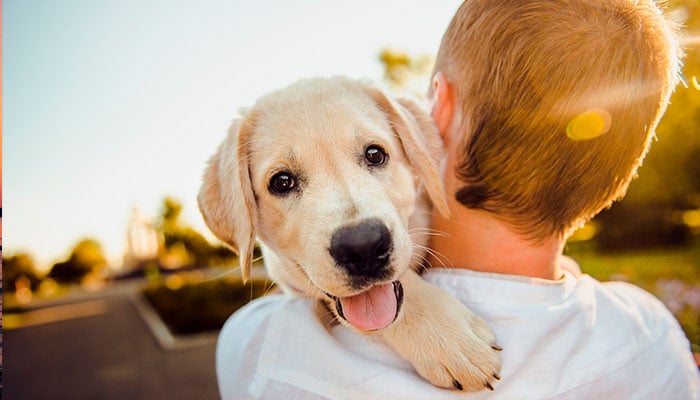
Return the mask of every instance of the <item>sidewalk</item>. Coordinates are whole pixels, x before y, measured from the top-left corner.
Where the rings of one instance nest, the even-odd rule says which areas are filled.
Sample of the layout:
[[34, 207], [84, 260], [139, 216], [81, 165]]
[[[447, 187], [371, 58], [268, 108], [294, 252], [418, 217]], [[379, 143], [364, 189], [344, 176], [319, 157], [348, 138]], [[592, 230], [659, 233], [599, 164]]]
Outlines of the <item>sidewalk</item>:
[[168, 349], [162, 347], [139, 312], [134, 299], [139, 286], [132, 283], [98, 294], [73, 298], [69, 303], [45, 304], [31, 310], [34, 323], [4, 332], [4, 351], [3, 398], [8, 399], [162, 399], [215, 399], [219, 398], [216, 383], [214, 360], [215, 340], [199, 342], [195, 345], [175, 347]]

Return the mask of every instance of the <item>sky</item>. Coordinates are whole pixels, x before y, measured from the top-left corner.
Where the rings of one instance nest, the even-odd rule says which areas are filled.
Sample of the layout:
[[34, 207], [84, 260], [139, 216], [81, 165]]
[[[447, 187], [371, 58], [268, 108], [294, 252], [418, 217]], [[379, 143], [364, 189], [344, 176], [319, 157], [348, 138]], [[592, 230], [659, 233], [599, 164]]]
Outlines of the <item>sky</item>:
[[339, 75], [381, 81], [383, 70], [377, 56], [382, 48], [393, 48], [415, 55], [435, 55], [443, 32], [461, 1], [457, 0], [406, 1], [340, 0], [209, 0], [205, 1], [137, 0], [3, 0], [2, 7], [3, 237], [5, 256], [29, 251], [42, 271], [67, 257], [72, 247], [82, 238], [98, 239], [111, 263], [118, 265], [126, 245], [127, 224], [133, 208], [155, 217], [166, 194], [183, 202], [183, 221], [203, 233], [207, 231], [195, 203], [206, 161], [215, 151], [240, 107], [252, 105], [259, 96], [305, 77]]

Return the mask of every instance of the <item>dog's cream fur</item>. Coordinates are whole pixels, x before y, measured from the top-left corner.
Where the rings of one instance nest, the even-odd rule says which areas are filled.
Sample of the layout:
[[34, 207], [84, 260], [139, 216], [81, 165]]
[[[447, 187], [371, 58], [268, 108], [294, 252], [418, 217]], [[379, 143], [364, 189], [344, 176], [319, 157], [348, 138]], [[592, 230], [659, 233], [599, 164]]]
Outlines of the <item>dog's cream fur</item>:
[[[411, 101], [391, 99], [381, 91], [364, 83], [337, 77], [305, 80], [264, 97], [235, 121], [226, 138], [209, 162], [199, 197], [200, 208], [207, 224], [215, 235], [238, 251], [244, 280], [248, 280], [255, 238], [261, 241], [266, 266], [271, 276], [289, 293], [323, 300], [336, 317], [338, 312], [330, 296], [338, 298], [354, 295], [366, 289], [352, 285], [348, 272], [338, 266], [329, 253], [330, 237], [340, 228], [372, 218], [380, 220], [390, 230], [393, 246], [388, 265], [390, 276], [381, 282], [373, 282], [368, 285], [399, 280], [403, 288], [403, 307], [393, 323], [372, 333], [380, 336], [415, 367], [418, 372], [436, 386], [477, 390], [491, 387], [490, 382], [498, 378], [500, 363], [494, 336], [484, 322], [443, 290], [423, 281], [416, 271], [427, 243], [427, 234], [420, 229], [428, 226], [431, 205], [442, 214], [448, 213], [437, 164], [442, 152], [440, 138], [428, 115]], [[295, 191], [283, 197], [269, 191], [270, 179], [280, 171], [290, 171], [297, 178]], [[387, 162], [379, 168], [369, 168], [364, 161], [365, 148], [376, 144], [386, 150]]]

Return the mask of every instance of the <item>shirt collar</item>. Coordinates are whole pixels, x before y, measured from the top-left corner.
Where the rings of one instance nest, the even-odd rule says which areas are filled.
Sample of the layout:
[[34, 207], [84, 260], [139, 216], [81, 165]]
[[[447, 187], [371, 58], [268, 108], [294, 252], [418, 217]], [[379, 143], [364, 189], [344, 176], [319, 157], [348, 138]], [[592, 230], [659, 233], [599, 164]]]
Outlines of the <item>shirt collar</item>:
[[[483, 272], [454, 268], [439, 269], [434, 267], [423, 274], [424, 279], [443, 288], [464, 303], [473, 303], [496, 304], [509, 307], [520, 307], [528, 305], [545, 307], [563, 303], [571, 296], [581, 275], [578, 265], [568, 257], [564, 257], [562, 263], [563, 277], [557, 281], [522, 276]], [[498, 301], [494, 300], [494, 296], [498, 296]]]

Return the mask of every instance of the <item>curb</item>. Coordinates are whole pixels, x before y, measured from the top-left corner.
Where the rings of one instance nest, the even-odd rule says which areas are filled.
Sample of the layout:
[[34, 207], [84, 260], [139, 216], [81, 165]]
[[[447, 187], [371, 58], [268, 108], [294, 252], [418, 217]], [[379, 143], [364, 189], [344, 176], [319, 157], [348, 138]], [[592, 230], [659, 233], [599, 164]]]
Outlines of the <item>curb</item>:
[[158, 315], [144, 295], [139, 292], [130, 295], [131, 301], [146, 324], [161, 348], [169, 351], [186, 349], [208, 345], [215, 344], [217, 340], [219, 332], [218, 330], [186, 335], [173, 335], [165, 324]]

